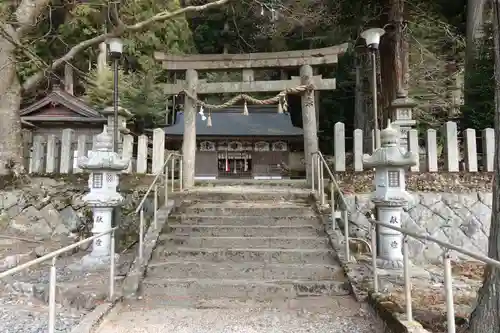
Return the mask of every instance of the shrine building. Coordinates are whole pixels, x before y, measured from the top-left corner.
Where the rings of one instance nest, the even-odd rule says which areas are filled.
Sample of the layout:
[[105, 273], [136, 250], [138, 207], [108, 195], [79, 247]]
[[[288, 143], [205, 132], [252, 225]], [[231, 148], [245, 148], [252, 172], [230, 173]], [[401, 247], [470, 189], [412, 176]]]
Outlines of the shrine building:
[[[287, 170], [292, 158], [296, 158], [297, 154], [303, 156], [303, 130], [293, 125], [289, 113], [278, 113], [276, 105], [262, 106], [252, 106], [248, 105], [248, 115], [243, 115], [241, 105], [210, 113], [212, 126], [207, 126], [207, 120], [196, 114], [196, 144], [195, 179], [247, 178], [252, 179], [278, 179], [287, 178]], [[165, 128], [167, 149], [172, 150], [181, 150], [184, 132], [184, 121], [183, 112], [178, 112], [175, 124]]]

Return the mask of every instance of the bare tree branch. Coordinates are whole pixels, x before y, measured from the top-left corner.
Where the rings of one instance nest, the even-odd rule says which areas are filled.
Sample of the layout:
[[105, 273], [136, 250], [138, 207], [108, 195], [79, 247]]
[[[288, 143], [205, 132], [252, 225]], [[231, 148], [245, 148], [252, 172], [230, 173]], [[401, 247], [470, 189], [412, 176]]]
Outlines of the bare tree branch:
[[[76, 56], [80, 52], [91, 46], [98, 44], [105, 41], [109, 38], [122, 36], [125, 32], [136, 32], [146, 28], [155, 23], [165, 21], [187, 13], [204, 11], [213, 8], [219, 7], [228, 3], [233, 0], [216, 0], [203, 5], [195, 6], [188, 6], [172, 12], [166, 11], [157, 14], [145, 20], [136, 23], [132, 25], [119, 25], [111, 31], [81, 42], [72, 47], [65, 55], [56, 60], [47, 68], [34, 74], [25, 81], [22, 87], [24, 91], [28, 91], [36, 87], [36, 86], [45, 76], [47, 72], [51, 72], [56, 70]], [[29, 2], [36, 1], [34, 0], [22, 0]]]
[[115, 20], [118, 27], [123, 28], [125, 25], [123, 21], [121, 19], [118, 10], [118, 4], [116, 1], [112, 7], [112, 15], [113, 15]]

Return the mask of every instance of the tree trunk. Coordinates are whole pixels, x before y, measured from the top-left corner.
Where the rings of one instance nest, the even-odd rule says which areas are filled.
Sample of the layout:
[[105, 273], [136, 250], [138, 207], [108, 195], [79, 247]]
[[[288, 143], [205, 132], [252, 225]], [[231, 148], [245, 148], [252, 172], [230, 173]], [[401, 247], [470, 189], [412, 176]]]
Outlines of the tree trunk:
[[468, 0], [467, 3], [466, 31], [466, 64], [467, 68], [470, 68], [468, 63], [473, 64], [476, 56], [477, 46], [477, 40], [482, 37], [483, 13], [486, 0]]
[[380, 61], [381, 65], [380, 69], [381, 77], [381, 95], [382, 115], [383, 127], [386, 124], [388, 119], [394, 120], [394, 116], [390, 112], [392, 103], [398, 95], [406, 95], [406, 85], [408, 78], [408, 51], [407, 42], [404, 35], [404, 0], [386, 0], [387, 24], [388, 24], [387, 31], [380, 46]]
[[464, 105], [470, 105], [468, 91], [475, 88], [469, 86], [469, 76], [474, 75], [478, 44], [478, 40], [482, 37], [483, 13], [486, 1], [487, 0], [467, 0], [466, 34], [465, 66], [464, 99]]
[[15, 56], [14, 52], [15, 48], [10, 42], [0, 35], [0, 126], [0, 175], [7, 175], [13, 173], [18, 176], [23, 170], [23, 157], [21, 131], [21, 125], [19, 112], [21, 100], [21, 88], [18, 76], [16, 70]]
[[[489, 239], [488, 256], [496, 260], [500, 260], [500, 159], [500, 54], [500, 4], [498, 0], [494, 0], [493, 6], [494, 12], [493, 24], [494, 28], [495, 70], [495, 102], [496, 108], [494, 125], [496, 146], [495, 147], [495, 160], [494, 164], [495, 176], [493, 184], [492, 209]], [[484, 274], [483, 284], [478, 293], [477, 305], [471, 315], [469, 329], [469, 333], [500, 333], [500, 269], [487, 264]]]

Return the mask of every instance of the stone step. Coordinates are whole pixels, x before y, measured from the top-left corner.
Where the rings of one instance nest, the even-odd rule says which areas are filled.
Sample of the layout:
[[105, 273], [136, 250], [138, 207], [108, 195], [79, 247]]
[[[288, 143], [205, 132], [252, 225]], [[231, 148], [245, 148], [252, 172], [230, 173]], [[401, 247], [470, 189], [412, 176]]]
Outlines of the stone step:
[[209, 225], [175, 224], [171, 224], [166, 231], [174, 235], [181, 236], [196, 236], [229, 237], [233, 236], [252, 237], [271, 237], [277, 235], [285, 237], [295, 236], [293, 237], [321, 236], [325, 235], [324, 231], [311, 224], [305, 224], [290, 226], [291, 225], [284, 226], [280, 225], [274, 226], [259, 225], [237, 226], [215, 225]]
[[249, 262], [274, 263], [305, 264], [336, 264], [334, 257], [334, 251], [326, 249], [259, 249], [237, 248], [230, 249], [216, 248], [200, 248], [178, 247], [158, 247], [153, 254], [153, 261], [198, 261], [227, 262], [231, 263], [236, 262], [242, 263]]
[[157, 245], [175, 248], [175, 246], [181, 246], [194, 248], [198, 247], [203, 248], [222, 248], [226, 249], [235, 248], [265, 248], [288, 249], [329, 249], [329, 240], [325, 237], [238, 237], [197, 237], [164, 235]]
[[280, 199], [264, 200], [241, 200], [237, 199], [223, 200], [219, 200], [215, 198], [193, 199], [189, 197], [182, 198], [182, 203], [185, 205], [203, 204], [204, 205], [222, 205], [226, 206], [235, 205], [244, 205], [248, 206], [261, 205], [267, 206], [271, 205], [285, 208], [291, 206], [297, 206], [309, 208], [311, 207], [311, 203], [307, 201], [303, 200], [284, 200]]
[[293, 191], [276, 189], [276, 190], [246, 191], [242, 189], [239, 191], [212, 191], [204, 190], [199, 191], [195, 190], [186, 192], [185, 196], [191, 200], [231, 200], [254, 201], [274, 200], [279, 201], [305, 201], [309, 199], [310, 195], [310, 191], [304, 190], [297, 190]]
[[178, 279], [172, 278], [167, 279], [157, 278], [146, 278], [143, 282], [143, 292], [145, 295], [152, 294], [166, 294], [170, 297], [189, 298], [236, 298], [240, 300], [244, 299], [267, 300], [278, 298], [292, 298], [299, 297], [328, 295], [332, 296], [345, 295], [349, 294], [349, 284], [345, 281], [317, 281], [295, 280], [260, 280], [238, 279], [214, 279], [182, 278]]
[[302, 216], [276, 215], [271, 217], [263, 215], [245, 215], [223, 216], [196, 214], [189, 215], [185, 214], [177, 214], [171, 217], [171, 220], [175, 220], [183, 224], [210, 225], [239, 226], [250, 226], [254, 225], [265, 226], [292, 226], [304, 224], [319, 224], [317, 216], [312, 212], [309, 214], [303, 214]]
[[345, 279], [343, 269], [337, 265], [307, 264], [274, 264], [252, 263], [223, 263], [187, 261], [174, 262], [170, 261], [166, 262], [157, 262], [148, 264], [147, 274], [148, 278], [166, 277], [179, 279], [184, 278], [219, 279], [253, 279], [276, 280], [290, 279], [295, 280], [333, 280], [342, 281]]
[[277, 203], [271, 202], [226, 202], [218, 203], [212, 202], [210, 203], [197, 203], [190, 205], [185, 205], [178, 210], [179, 213], [188, 215], [193, 214], [200, 214], [208, 216], [262, 216], [268, 217], [281, 216], [311, 216], [313, 212], [309, 205], [284, 202]]
[[146, 303], [149, 310], [154, 309], [164, 309], [166, 303], [169, 307], [199, 309], [243, 309], [247, 310], [255, 309], [259, 310], [264, 308], [268, 309], [297, 310], [302, 311], [306, 308], [308, 312], [317, 311], [323, 311], [330, 312], [341, 309], [352, 304], [359, 304], [353, 299], [351, 295], [324, 296], [313, 296], [290, 298], [275, 298], [267, 300], [263, 300], [245, 299], [241, 300], [233, 298], [194, 298], [170, 296], [159, 292], [155, 294], [156, 289], [153, 287], [145, 288], [141, 302], [131, 302], [127, 303], [127, 311], [144, 311], [144, 304]]

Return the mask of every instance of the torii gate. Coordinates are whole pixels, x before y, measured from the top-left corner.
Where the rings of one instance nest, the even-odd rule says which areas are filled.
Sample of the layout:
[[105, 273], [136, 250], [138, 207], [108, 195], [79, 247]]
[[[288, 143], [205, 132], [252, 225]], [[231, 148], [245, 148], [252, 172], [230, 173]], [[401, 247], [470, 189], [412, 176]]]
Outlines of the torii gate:
[[[185, 71], [185, 80], [180, 80], [175, 83], [164, 85], [164, 90], [167, 95], [174, 95], [184, 90], [196, 98], [198, 94], [231, 93], [279, 92], [287, 89], [291, 89], [301, 85], [312, 85], [314, 89], [303, 92], [301, 96], [307, 183], [311, 183], [312, 162], [310, 157], [312, 152], [318, 151], [318, 144], [315, 99], [314, 90], [336, 90], [336, 79], [325, 79], [320, 75], [314, 75], [312, 66], [334, 64], [338, 62], [338, 56], [346, 52], [348, 44], [340, 45], [317, 49], [279, 52], [238, 54], [210, 54], [177, 56], [156, 52], [154, 56], [157, 61], [161, 61], [164, 68], [170, 71]], [[194, 186], [196, 149], [196, 101], [190, 98], [186, 98], [184, 103], [184, 131], [182, 151], [183, 155], [183, 183], [185, 189]], [[280, 69], [300, 67], [300, 77], [293, 77], [289, 80], [254, 81], [254, 69], [276, 68]], [[198, 80], [198, 71], [233, 71], [242, 70], [242, 82], [206, 82], [206, 80]]]

